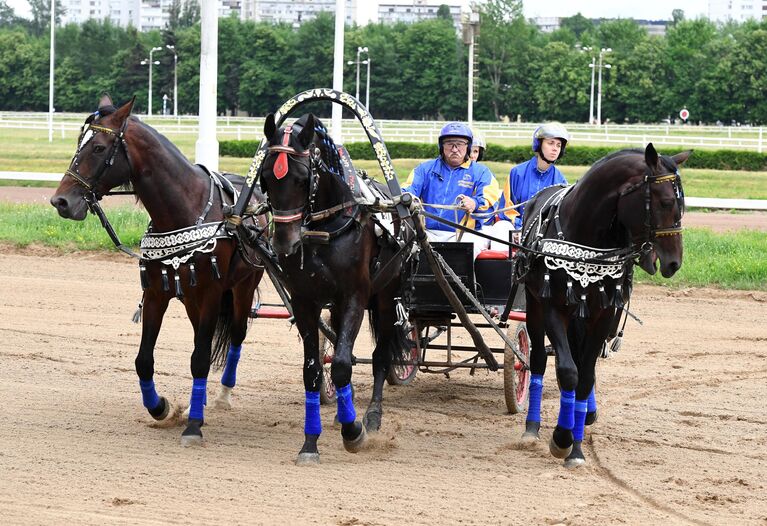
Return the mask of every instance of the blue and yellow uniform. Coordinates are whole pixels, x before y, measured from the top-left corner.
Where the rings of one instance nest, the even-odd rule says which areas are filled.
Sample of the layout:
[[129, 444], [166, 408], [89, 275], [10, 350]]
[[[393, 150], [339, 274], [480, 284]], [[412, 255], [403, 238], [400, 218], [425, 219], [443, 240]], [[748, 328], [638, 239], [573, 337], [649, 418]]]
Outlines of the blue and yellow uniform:
[[[481, 164], [468, 160], [456, 168], [452, 168], [440, 158], [420, 163], [410, 174], [402, 190], [410, 193], [422, 201], [425, 210], [450, 221], [464, 224], [471, 229], [480, 228], [470, 216], [466, 219], [466, 211], [430, 207], [429, 204], [442, 205], [455, 205], [458, 195], [467, 195], [476, 201], [476, 211], [487, 211], [499, 197], [499, 184], [488, 168]], [[455, 229], [445, 224], [426, 217], [426, 228], [430, 230], [439, 230], [453, 232]]]
[[[539, 171], [537, 167], [538, 157], [537, 155], [531, 159], [512, 168], [496, 207], [499, 210], [517, 204], [525, 202], [541, 190], [548, 187], [568, 183], [563, 175], [553, 164], [544, 172]], [[516, 229], [521, 229], [524, 206], [516, 208], [517, 214], [512, 211], [498, 213], [493, 219], [513, 221]]]

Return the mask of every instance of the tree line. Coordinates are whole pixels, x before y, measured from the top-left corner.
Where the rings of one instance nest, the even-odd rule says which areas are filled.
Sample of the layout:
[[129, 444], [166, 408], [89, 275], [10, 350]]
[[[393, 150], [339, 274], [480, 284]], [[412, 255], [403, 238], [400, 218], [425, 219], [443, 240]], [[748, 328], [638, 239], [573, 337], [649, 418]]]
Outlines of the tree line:
[[[602, 59], [612, 67], [603, 71], [602, 117], [614, 122], [660, 122], [687, 107], [693, 121], [764, 124], [767, 120], [767, 22], [716, 24], [706, 19], [688, 20], [676, 9], [664, 36], [651, 36], [632, 19], [602, 20], [597, 23], [578, 15], [564, 19], [560, 30], [545, 34], [523, 17], [521, 0], [490, 0], [481, 5], [481, 27], [477, 42], [474, 117], [479, 120], [520, 119], [527, 121], [587, 122], [589, 115], [592, 59], [601, 48], [612, 48]], [[92, 112], [99, 93], [105, 90], [121, 101], [136, 95], [136, 112], [147, 111], [148, 69], [144, 62], [153, 46], [163, 48], [154, 53], [152, 108], [158, 114], [164, 94], [173, 99], [173, 55], [165, 46], [173, 46], [178, 55], [178, 112], [193, 114], [198, 111], [200, 34], [199, 11], [186, 7], [195, 3], [176, 0], [169, 25], [162, 31], [141, 32], [99, 19], [55, 28], [55, 109], [60, 112]], [[371, 61], [370, 110], [379, 119], [466, 119], [468, 50], [448, 16], [412, 24], [347, 26], [345, 37], [345, 60], [355, 60], [358, 46], [368, 47]], [[218, 111], [259, 115], [275, 110], [289, 97], [305, 89], [332, 85], [334, 26], [333, 13], [325, 13], [298, 26], [242, 21], [234, 17], [219, 19]], [[17, 18], [4, 0], [0, 0], [0, 110], [48, 111], [49, 29], [49, 0], [30, 0], [36, 5], [31, 22]], [[345, 92], [355, 92], [356, 64], [344, 65]], [[364, 100], [367, 66], [360, 65], [360, 98]]]

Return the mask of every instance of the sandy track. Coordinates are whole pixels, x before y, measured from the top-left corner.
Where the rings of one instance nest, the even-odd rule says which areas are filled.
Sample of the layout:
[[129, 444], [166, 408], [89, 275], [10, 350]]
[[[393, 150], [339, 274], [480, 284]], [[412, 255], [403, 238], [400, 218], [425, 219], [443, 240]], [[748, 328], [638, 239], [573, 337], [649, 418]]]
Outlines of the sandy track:
[[[569, 472], [547, 453], [546, 443], [555, 421], [558, 395], [551, 365], [547, 371], [544, 394], [542, 443], [526, 449], [519, 442], [525, 415], [509, 416], [504, 409], [501, 373], [455, 371], [450, 377], [420, 374], [410, 387], [387, 387], [383, 429], [368, 451], [353, 456], [343, 450], [331, 407], [323, 407], [322, 466], [298, 469], [292, 462], [302, 442], [303, 397], [300, 342], [284, 320], [257, 320], [246, 339], [232, 411], [206, 411], [205, 448], [183, 449], [178, 442], [182, 428], [157, 429], [143, 408], [133, 364], [141, 329], [129, 321], [140, 295], [136, 265], [125, 258], [77, 255], [58, 258], [45, 252], [0, 255], [0, 339], [0, 396], [4, 400], [0, 423], [0, 513], [4, 524], [204, 523], [329, 524], [764, 524], [767, 519], [767, 440], [763, 407], [767, 388], [767, 294], [700, 290], [669, 291], [645, 285], [637, 288], [632, 306], [645, 325], [630, 324], [622, 351], [598, 365], [600, 417], [587, 437], [587, 468]], [[155, 379], [162, 394], [182, 403], [190, 394], [191, 329], [179, 303], [173, 302], [158, 342]], [[355, 368], [358, 412], [367, 403], [372, 381], [368, 365]], [[371, 347], [367, 334], [359, 339], [356, 354], [368, 357]], [[217, 383], [215, 373], [210, 382], [211, 397]]]

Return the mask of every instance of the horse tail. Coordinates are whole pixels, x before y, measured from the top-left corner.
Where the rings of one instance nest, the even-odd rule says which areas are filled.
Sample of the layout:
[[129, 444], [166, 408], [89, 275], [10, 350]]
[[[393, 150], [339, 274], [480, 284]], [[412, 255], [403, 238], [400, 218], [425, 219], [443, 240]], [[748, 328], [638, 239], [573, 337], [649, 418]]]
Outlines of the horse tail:
[[[405, 329], [405, 324], [397, 324], [396, 315], [392, 309], [393, 314], [392, 319], [382, 320], [381, 312], [375, 302], [368, 310], [371, 334], [373, 335], [377, 347], [380, 345], [386, 346], [383, 349], [390, 358], [389, 364], [406, 361], [410, 354], [410, 343], [408, 339], [408, 334]], [[383, 342], [379, 341], [382, 327], [393, 327], [394, 331], [393, 337]]]
[[215, 369], [220, 369], [224, 366], [231, 341], [231, 331], [233, 324], [234, 305], [233, 302], [233, 294], [231, 290], [226, 290], [222, 296], [219, 314], [214, 332], [211, 353], [211, 364]]

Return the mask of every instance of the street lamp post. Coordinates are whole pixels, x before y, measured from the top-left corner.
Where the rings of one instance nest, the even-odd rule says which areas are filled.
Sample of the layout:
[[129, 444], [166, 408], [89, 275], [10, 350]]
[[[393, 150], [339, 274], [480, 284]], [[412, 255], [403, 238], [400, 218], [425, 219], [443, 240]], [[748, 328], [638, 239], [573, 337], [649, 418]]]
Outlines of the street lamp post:
[[174, 57], [174, 83], [173, 100], [174, 104], [173, 113], [175, 117], [178, 117], [178, 102], [177, 79], [177, 59], [178, 57], [174, 45], [166, 45], [166, 48], [172, 52]]
[[602, 121], [601, 112], [602, 86], [602, 68], [610, 69], [613, 66], [609, 64], [603, 64], [603, 55], [612, 51], [611, 48], [601, 48], [599, 55], [598, 70], [599, 68], [598, 77], [598, 87], [597, 110], [597, 124], [601, 125]]
[[370, 110], [369, 102], [370, 82], [370, 76], [371, 58], [368, 52], [368, 57], [366, 61], [367, 62], [367, 66], [366, 89], [366, 96], [365, 105], [368, 111]]
[[149, 57], [149, 78], [148, 101], [148, 110], [147, 115], [150, 116], [152, 115], [152, 64], [159, 64], [159, 61], [154, 61], [152, 56], [154, 52], [163, 49], [160, 47], [154, 47], [150, 50]]
[[360, 62], [360, 53], [368, 53], [368, 47], [358, 47], [357, 50], [356, 60], [347, 62], [348, 65], [356, 64], [356, 83], [355, 98], [359, 101], [359, 88], [360, 66], [361, 63], [366, 63], [366, 61]]
[[139, 63], [142, 65], [149, 65], [148, 84], [148, 101], [147, 116], [151, 116], [151, 109], [152, 87], [152, 64], [157, 65], [161, 63], [158, 61], [153, 61], [149, 59], [144, 59]]

